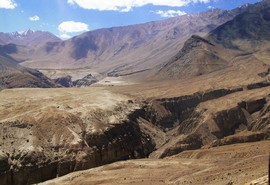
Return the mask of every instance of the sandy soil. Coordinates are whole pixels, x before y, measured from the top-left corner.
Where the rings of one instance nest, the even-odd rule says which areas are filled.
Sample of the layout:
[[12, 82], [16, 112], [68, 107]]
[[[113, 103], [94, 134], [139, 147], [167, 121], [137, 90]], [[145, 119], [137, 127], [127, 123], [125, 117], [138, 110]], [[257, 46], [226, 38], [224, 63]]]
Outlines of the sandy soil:
[[[245, 91], [233, 94], [207, 102], [202, 103], [199, 108], [203, 109], [206, 107], [210, 113], [232, 107], [239, 101], [255, 98], [266, 97], [270, 91], [269, 87], [252, 90], [246, 90], [247, 85], [266, 80], [256, 74], [265, 71], [262, 63], [251, 60], [243, 60], [226, 69], [194, 78], [172, 81], [135, 83], [131, 82], [126, 83], [126, 78], [113, 78], [105, 79], [97, 86], [85, 88], [33, 89], [16, 89], [4, 90], [0, 92], [0, 122], [4, 123], [19, 120], [27, 121], [34, 124], [35, 136], [45, 135], [44, 138], [56, 138], [55, 143], [60, 145], [66, 142], [64, 138], [68, 138], [69, 143], [79, 143], [78, 135], [82, 132], [78, 124], [78, 120], [89, 122], [89, 130], [95, 131], [105, 129], [107, 125], [113, 124], [125, 119], [129, 112], [140, 107], [140, 101], [159, 98], [176, 97], [192, 94], [198, 92], [202, 93], [211, 90], [225, 88], [244, 88]], [[176, 156], [164, 159], [145, 159], [119, 162], [82, 172], [73, 173], [61, 178], [50, 181], [44, 184], [140, 184], [204, 184], [223, 185], [242, 184], [266, 175], [268, 154], [270, 150], [270, 141], [262, 141], [257, 143], [249, 143], [183, 152]], [[12, 133], [12, 137], [0, 141], [1, 145], [7, 148], [10, 153], [17, 148], [38, 147], [42, 145], [43, 139], [26, 135], [27, 127], [21, 131]], [[16, 142], [9, 146], [6, 141], [12, 143], [17, 138], [23, 138], [24, 142]], [[129, 99], [135, 103], [129, 104]], [[59, 140], [56, 136], [61, 136]]]
[[0, 92], [0, 117], [2, 121], [18, 117], [21, 115], [26, 115], [26, 113], [36, 113], [50, 107], [53, 108], [62, 109], [69, 112], [79, 112], [83, 113], [98, 109], [104, 110], [112, 110], [118, 106], [122, 103], [126, 103], [130, 98], [128, 96], [111, 92], [101, 87], [93, 87], [91, 88], [72, 88], [66, 89], [62, 88], [58, 89], [14, 89], [4, 90]]
[[118, 162], [89, 170], [76, 172], [41, 184], [44, 185], [54, 185], [59, 184], [63, 185], [108, 184], [143, 184], [147, 185], [166, 184], [179, 184], [214, 185], [230, 185], [235, 184], [240, 185], [263, 176], [267, 175], [268, 156], [270, 149], [270, 141], [263, 141], [259, 142], [231, 145], [207, 149], [203, 149], [191, 151], [187, 151], [175, 156], [161, 160], [147, 159]]

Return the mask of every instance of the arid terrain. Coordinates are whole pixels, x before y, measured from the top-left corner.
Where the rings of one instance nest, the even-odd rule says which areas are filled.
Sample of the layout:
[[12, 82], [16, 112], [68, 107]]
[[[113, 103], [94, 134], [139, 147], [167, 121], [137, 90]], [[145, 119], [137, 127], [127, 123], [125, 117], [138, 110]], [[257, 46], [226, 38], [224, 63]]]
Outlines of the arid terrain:
[[[270, 148], [270, 10], [270, 0], [265, 0], [253, 5], [247, 5], [228, 11], [217, 9], [198, 14], [186, 15], [166, 20], [136, 25], [89, 31], [65, 41], [60, 40], [46, 32], [35, 32], [30, 30], [24, 33], [3, 34], [0, 49], [0, 185], [57, 184], [170, 184], [204, 184], [223, 185], [267, 184], [268, 164]], [[186, 25], [185, 29], [181, 29], [181, 25]], [[35, 38], [42, 40], [37, 43]]]
[[183, 152], [178, 155], [160, 160], [161, 159], [153, 159], [131, 160], [123, 162], [118, 162], [100, 167], [80, 172], [76, 172], [58, 179], [46, 182], [41, 184], [48, 185], [76, 185], [82, 185], [87, 184], [91, 185], [98, 184], [142, 184], [146, 185], [165, 184], [177, 184], [181, 185], [192, 184], [200, 184], [205, 185], [209, 184], [214, 185], [244, 184], [267, 174], [268, 156], [269, 149], [270, 144], [269, 141], [258, 142], [232, 145], [213, 148], [208, 148], [197, 150]]
[[[122, 162], [80, 173], [85, 174], [98, 173], [93, 180], [80, 175], [79, 179], [67, 176], [67, 184], [81, 182], [81, 184], [96, 183], [118, 183], [122, 179], [121, 183], [166, 183], [184, 184], [191, 181], [195, 184], [207, 184], [211, 179], [211, 184], [227, 183], [232, 182], [236, 184], [247, 182], [266, 175], [269, 141], [263, 141], [256, 143], [221, 146], [231, 144], [251, 142], [263, 140], [268, 138], [269, 122], [269, 100], [270, 87], [260, 87], [260, 83], [255, 89], [248, 89], [243, 81], [242, 89], [233, 88], [209, 90], [207, 86], [202, 86], [199, 92], [194, 88], [189, 88], [189, 92], [181, 90], [189, 87], [175, 84], [173, 93], [164, 94], [170, 83], [158, 84], [158, 88], [152, 88], [157, 83], [149, 84], [149, 88], [144, 92], [138, 93], [140, 84], [113, 86], [101, 86], [84, 88], [58, 89], [14, 89], [1, 91], [0, 95], [2, 100], [0, 105], [1, 119], [1, 147], [2, 151], [1, 164], [7, 170], [0, 178], [2, 184], [25, 184], [43, 181], [75, 171], [86, 169], [119, 160], [145, 157], [149, 156], [149, 159]], [[107, 174], [107, 167], [109, 172], [105, 179], [100, 175], [99, 170]], [[212, 173], [218, 170], [218, 176]], [[171, 156], [190, 149], [176, 156]], [[117, 170], [122, 170], [129, 173], [123, 173]], [[116, 177], [114, 173], [122, 173]], [[115, 181], [111, 181], [110, 174]], [[203, 147], [204, 149], [192, 151]]]

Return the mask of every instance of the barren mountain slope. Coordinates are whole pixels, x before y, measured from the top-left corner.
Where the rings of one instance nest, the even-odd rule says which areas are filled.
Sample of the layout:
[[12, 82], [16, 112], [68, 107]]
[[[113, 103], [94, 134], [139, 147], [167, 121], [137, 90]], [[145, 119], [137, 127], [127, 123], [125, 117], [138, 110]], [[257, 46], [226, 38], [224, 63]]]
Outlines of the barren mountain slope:
[[11, 88], [32, 87], [40, 87], [45, 88], [54, 87], [56, 86], [53, 81], [52, 81], [40, 72], [39, 71], [24, 67], [20, 65], [15, 61], [11, 58], [7, 56], [2, 56], [0, 53], [0, 89], [7, 88]]
[[23, 65], [30, 67], [48, 69], [79, 68], [87, 67], [97, 72], [104, 73], [108, 73], [108, 75], [113, 75], [133, 73], [155, 67], [165, 61], [177, 52], [181, 48], [184, 41], [192, 34], [197, 33], [203, 35], [231, 19], [247, 8], [243, 7], [230, 11], [226, 11], [218, 9], [199, 14], [187, 15], [166, 20], [153, 22], [137, 25], [96, 30], [88, 32], [63, 42], [49, 43], [36, 49], [31, 58], [17, 54], [12, 56], [21, 61], [24, 60]]
[[269, 39], [270, 20], [268, 16], [270, 13], [270, 5], [269, 1], [265, 1], [249, 7], [248, 10], [210, 32], [206, 37], [193, 36], [185, 42], [184, 47], [180, 50], [178, 54], [171, 58], [165, 65], [161, 67], [159, 72], [154, 76], [159, 79], [171, 79], [186, 78], [192, 76], [196, 76], [215, 71], [235, 65], [245, 57], [246, 60], [253, 60], [256, 58], [255, 62], [259, 61], [264, 65], [266, 69], [269, 68], [270, 61], [269, 60], [269, 52], [266, 52], [270, 49]]

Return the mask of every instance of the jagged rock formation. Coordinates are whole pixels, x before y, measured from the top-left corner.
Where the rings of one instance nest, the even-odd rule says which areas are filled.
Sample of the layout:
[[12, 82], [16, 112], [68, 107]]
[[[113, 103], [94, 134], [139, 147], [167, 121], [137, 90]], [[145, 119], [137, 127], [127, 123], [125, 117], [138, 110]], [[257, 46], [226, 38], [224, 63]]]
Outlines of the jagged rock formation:
[[73, 86], [78, 87], [84, 87], [92, 85], [94, 83], [98, 82], [98, 80], [90, 74], [86, 76], [81, 79], [79, 79], [75, 81], [73, 81]]
[[43, 43], [43, 44], [47, 42], [59, 42], [62, 40], [50, 33], [45, 31], [36, 31], [29, 29], [23, 32], [19, 32], [7, 33], [0, 32], [0, 43], [1, 45], [12, 44], [26, 46], [35, 46]]
[[72, 77], [68, 75], [69, 76], [61, 77], [53, 80], [57, 84], [59, 84], [64, 87], [86, 87], [91, 85], [99, 81], [95, 78], [95, 77], [90, 74], [87, 75], [81, 79], [78, 79], [74, 81], [72, 81]]
[[68, 75], [69, 76], [62, 77], [56, 78], [58, 79], [53, 79], [56, 84], [59, 84], [64, 87], [72, 87], [73, 85], [72, 81], [72, 77]]

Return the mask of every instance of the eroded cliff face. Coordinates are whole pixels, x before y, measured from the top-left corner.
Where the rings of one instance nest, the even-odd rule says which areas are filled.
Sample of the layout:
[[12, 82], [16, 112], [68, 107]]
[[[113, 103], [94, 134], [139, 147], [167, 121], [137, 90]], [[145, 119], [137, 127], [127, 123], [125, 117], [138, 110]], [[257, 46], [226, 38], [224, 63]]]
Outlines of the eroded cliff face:
[[[97, 132], [92, 129], [86, 130], [84, 123], [81, 119], [71, 114], [62, 117], [64, 113], [55, 111], [53, 116], [40, 121], [37, 126], [30, 123], [23, 123], [18, 121], [14, 122], [6, 122], [1, 124], [5, 126], [1, 134], [2, 136], [1, 149], [7, 153], [1, 153], [1, 173], [0, 184], [29, 184], [36, 183], [64, 175], [71, 172], [90, 168], [121, 160], [147, 157], [154, 148], [151, 138], [141, 132], [139, 127], [134, 120], [123, 120], [123, 122], [111, 124], [102, 127]], [[44, 130], [43, 124], [51, 124], [50, 130]], [[8, 149], [6, 142], [10, 142], [12, 149]], [[129, 115], [132, 117], [133, 112]], [[63, 124], [67, 124], [63, 128]], [[55, 124], [60, 124], [59, 126]]]
[[262, 140], [269, 136], [269, 87], [252, 90], [243, 90], [247, 88], [229, 89], [223, 89], [201, 93], [196, 93], [192, 95], [174, 98], [162, 99], [156, 100], [150, 103], [149, 102], [148, 113], [144, 118], [158, 127], [155, 128], [164, 133], [163, 143], [159, 145], [159, 148], [150, 154], [150, 158], [162, 158], [176, 154], [185, 150], [191, 150], [203, 147], [214, 146], [245, 142]]
[[[151, 138], [146, 134], [142, 132], [136, 120], [140, 113], [141, 105], [125, 96], [112, 94], [106, 91], [101, 90], [94, 93], [88, 92], [78, 89], [76, 93], [83, 92], [79, 97], [74, 97], [70, 89], [71, 95], [67, 95], [64, 91], [58, 94], [50, 93], [44, 98], [42, 94], [34, 96], [29, 96], [29, 99], [20, 100], [22, 99], [11, 98], [1, 102], [0, 141], [1, 150], [0, 157], [0, 184], [7, 185], [20, 185], [37, 183], [76, 171], [95, 167], [116, 161], [137, 158], [145, 158], [152, 152], [155, 146]], [[13, 92], [6, 91], [1, 94], [9, 94]], [[23, 101], [19, 104], [12, 101]], [[99, 104], [95, 104], [98, 98]], [[90, 97], [96, 99], [91, 101]], [[41, 97], [42, 101], [37, 100]]]
[[[29, 99], [14, 98], [11, 91], [4, 91], [0, 95], [8, 98], [0, 104], [1, 112], [0, 129], [0, 144], [1, 148], [0, 157], [0, 184], [8, 185], [19, 184], [28, 184], [40, 182], [67, 174], [75, 171], [87, 169], [121, 160], [150, 157], [151, 158], [162, 158], [176, 154], [186, 150], [191, 150], [203, 147], [213, 147], [235, 143], [256, 141], [266, 139], [269, 135], [269, 97], [270, 87], [265, 87], [249, 90], [245, 88], [211, 90], [178, 97], [138, 101], [127, 96], [110, 93], [102, 89], [92, 93], [79, 89], [74, 90], [78, 97], [74, 97], [72, 88], [68, 93], [61, 89], [59, 93], [49, 93], [50, 97], [41, 93], [30, 98], [23, 89], [23, 94]], [[40, 103], [46, 100], [46, 104]]]

